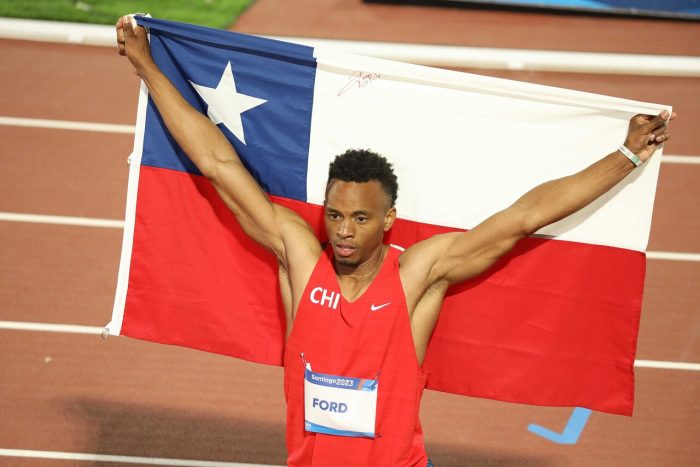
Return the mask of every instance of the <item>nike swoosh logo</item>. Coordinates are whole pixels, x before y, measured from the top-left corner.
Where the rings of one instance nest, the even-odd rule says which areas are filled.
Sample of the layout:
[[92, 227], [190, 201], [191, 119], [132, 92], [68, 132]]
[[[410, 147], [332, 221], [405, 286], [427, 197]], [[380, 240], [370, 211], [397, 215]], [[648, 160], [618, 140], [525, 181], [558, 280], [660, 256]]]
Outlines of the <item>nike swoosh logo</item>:
[[378, 306], [375, 306], [373, 303], [371, 306], [371, 311], [376, 311], [385, 307], [391, 304], [391, 302], [389, 302]]

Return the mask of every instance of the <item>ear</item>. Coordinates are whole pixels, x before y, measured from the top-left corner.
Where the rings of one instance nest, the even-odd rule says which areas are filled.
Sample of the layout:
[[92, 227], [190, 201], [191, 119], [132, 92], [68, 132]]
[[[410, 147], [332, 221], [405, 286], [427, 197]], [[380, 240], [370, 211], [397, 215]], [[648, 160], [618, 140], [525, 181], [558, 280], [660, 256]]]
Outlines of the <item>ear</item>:
[[386, 233], [387, 232], [391, 229], [396, 219], [396, 209], [395, 207], [391, 207], [386, 213], [384, 219], [384, 224], [383, 229]]

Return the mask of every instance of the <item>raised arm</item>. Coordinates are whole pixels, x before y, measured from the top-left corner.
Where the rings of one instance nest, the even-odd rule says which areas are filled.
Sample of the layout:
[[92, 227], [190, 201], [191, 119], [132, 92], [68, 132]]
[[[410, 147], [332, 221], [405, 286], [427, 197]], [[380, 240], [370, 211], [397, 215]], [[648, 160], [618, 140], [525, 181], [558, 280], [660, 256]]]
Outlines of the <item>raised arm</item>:
[[[572, 214], [589, 204], [617, 184], [635, 168], [635, 164], [620, 151], [615, 151], [578, 173], [542, 184], [529, 191], [508, 208], [492, 216], [468, 232], [439, 235], [410, 247], [402, 257], [402, 266], [406, 265], [405, 271], [406, 277], [415, 287], [417, 300], [430, 287], [442, 283], [445, 287], [471, 278], [486, 270], [502, 256], [513, 248], [519, 240], [534, 233], [540, 229]], [[643, 162], [651, 156], [658, 146], [669, 139], [667, 121], [676, 116], [664, 111], [657, 116], [639, 115], [632, 118], [624, 145]]]
[[135, 73], [148, 85], [149, 93], [160, 113], [169, 132], [203, 175], [209, 179], [225, 203], [232, 211], [247, 234], [256, 241], [276, 254], [280, 263], [285, 266], [289, 259], [286, 246], [293, 243], [303, 248], [305, 243], [310, 249], [315, 249], [315, 237], [306, 223], [292, 211], [273, 203], [244, 166], [235, 150], [216, 125], [189, 104], [152, 60], [146, 32], [143, 27], [134, 27], [129, 17], [124, 16], [116, 24], [119, 55], [127, 56], [134, 68]]

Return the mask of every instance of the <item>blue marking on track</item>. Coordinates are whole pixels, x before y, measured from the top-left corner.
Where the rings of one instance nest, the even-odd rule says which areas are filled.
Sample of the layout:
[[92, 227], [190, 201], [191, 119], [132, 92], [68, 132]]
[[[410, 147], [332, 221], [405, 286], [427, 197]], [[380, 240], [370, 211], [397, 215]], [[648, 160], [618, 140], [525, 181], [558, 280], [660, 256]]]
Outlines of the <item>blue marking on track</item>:
[[559, 433], [533, 423], [528, 426], [528, 430], [535, 434], [543, 437], [553, 442], [560, 444], [576, 444], [591, 414], [591, 410], [583, 408], [576, 407], [573, 412], [566, 425], [563, 432]]

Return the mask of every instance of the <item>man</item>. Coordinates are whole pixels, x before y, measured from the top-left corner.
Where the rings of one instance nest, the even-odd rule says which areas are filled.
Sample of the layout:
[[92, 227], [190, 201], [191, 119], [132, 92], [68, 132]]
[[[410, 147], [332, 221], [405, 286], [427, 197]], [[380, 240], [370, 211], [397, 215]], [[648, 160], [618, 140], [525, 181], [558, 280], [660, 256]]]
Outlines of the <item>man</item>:
[[396, 219], [397, 180], [386, 159], [370, 151], [350, 150], [331, 163], [324, 205], [324, 220], [329, 243], [324, 249], [307, 224], [293, 211], [272, 203], [240, 161], [234, 149], [209, 119], [191, 107], [154, 64], [144, 30], [122, 17], [116, 27], [120, 54], [126, 55], [146, 85], [170, 133], [203, 175], [208, 178], [247, 234], [274, 254], [279, 264], [280, 287], [286, 315], [285, 393], [288, 405], [287, 445], [290, 465], [426, 465], [427, 461], [417, 412], [427, 375], [422, 371], [422, 361], [448, 287], [484, 272], [522, 239], [584, 207], [614, 186], [669, 138], [665, 121], [673, 117], [666, 112], [656, 116], [638, 116], [632, 119], [624, 146], [577, 174], [540, 185], [517, 200], [512, 206], [494, 215], [467, 233], [449, 233], [430, 238], [402, 252], [382, 242]]

